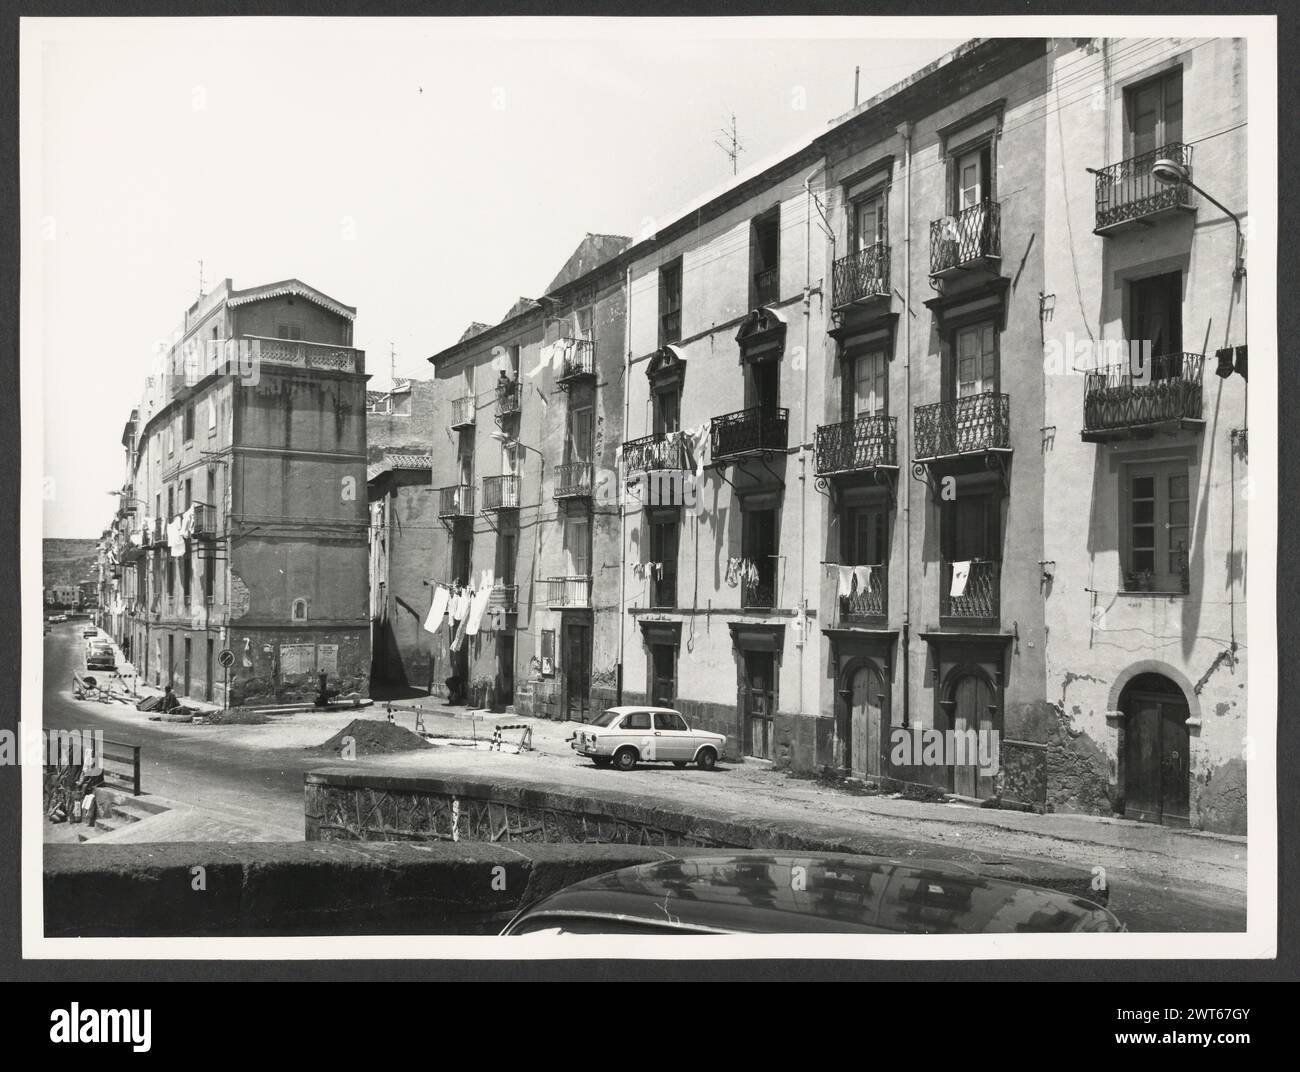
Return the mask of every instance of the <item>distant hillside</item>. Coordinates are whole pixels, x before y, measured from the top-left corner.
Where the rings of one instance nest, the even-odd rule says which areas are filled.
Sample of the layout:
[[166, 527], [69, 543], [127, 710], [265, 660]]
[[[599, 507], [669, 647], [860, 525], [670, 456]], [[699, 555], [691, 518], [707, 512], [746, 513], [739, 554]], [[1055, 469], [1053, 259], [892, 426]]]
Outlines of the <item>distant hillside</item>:
[[47, 588], [59, 584], [75, 584], [91, 578], [91, 571], [96, 559], [97, 539], [43, 539], [43, 586]]

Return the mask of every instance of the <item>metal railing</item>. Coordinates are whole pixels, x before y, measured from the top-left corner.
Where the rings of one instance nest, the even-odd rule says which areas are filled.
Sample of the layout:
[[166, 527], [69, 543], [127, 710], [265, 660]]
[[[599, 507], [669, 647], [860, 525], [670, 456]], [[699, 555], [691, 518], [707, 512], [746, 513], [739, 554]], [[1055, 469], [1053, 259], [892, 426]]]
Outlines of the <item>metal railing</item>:
[[688, 461], [685, 437], [681, 431], [665, 433], [657, 433], [624, 443], [623, 456], [625, 473], [629, 475], [637, 473], [670, 470], [685, 471], [688, 467]]
[[515, 379], [499, 382], [496, 387], [497, 411], [499, 415], [511, 415], [519, 412], [521, 408], [521, 384]]
[[856, 586], [851, 595], [836, 594], [840, 621], [847, 622], [882, 619], [887, 615], [888, 590], [887, 577], [887, 566], [882, 564], [853, 567], [856, 569], [869, 571], [867, 584]]
[[498, 608], [508, 613], [516, 611], [518, 595], [518, 585], [497, 583], [490, 589], [488, 606]]
[[649, 576], [649, 587], [650, 607], [655, 608], [671, 608], [677, 606], [677, 580], [675, 570], [671, 573], [665, 570], [663, 576]]
[[193, 533], [195, 537], [215, 537], [218, 531], [216, 506], [204, 503], [193, 503], [194, 512]]
[[1097, 170], [1095, 174], [1096, 207], [1095, 229], [1100, 231], [1168, 209], [1193, 206], [1193, 190], [1185, 182], [1166, 186], [1152, 177], [1151, 168], [1158, 159], [1171, 159], [1191, 170], [1193, 146], [1179, 142], [1171, 142], [1158, 148]]
[[779, 274], [779, 267], [774, 267], [755, 274], [753, 279], [754, 289], [754, 307], [764, 306], [778, 302], [780, 297]]
[[544, 578], [543, 583], [546, 587], [546, 600], [549, 607], [556, 608], [586, 608], [590, 606], [590, 589], [591, 581], [589, 576]]
[[439, 517], [459, 517], [472, 516], [474, 512], [474, 487], [466, 483], [439, 488]]
[[483, 478], [483, 495], [482, 506], [484, 510], [516, 509], [519, 505], [519, 479], [517, 475], [503, 475]]
[[577, 338], [564, 337], [557, 339], [555, 344], [559, 351], [557, 380], [563, 381], [595, 375], [594, 356], [595, 346], [592, 340]]
[[1000, 563], [991, 560], [975, 559], [969, 561], [969, 573], [961, 595], [952, 595], [952, 585], [954, 562], [946, 560], [942, 562], [940, 577], [941, 587], [940, 617], [996, 621], [999, 617]]
[[744, 579], [741, 586], [742, 609], [774, 609], [776, 605], [776, 564], [771, 558], [766, 557], [756, 560], [757, 576]]
[[451, 403], [451, 412], [450, 427], [456, 428], [475, 424], [475, 414], [476, 400], [472, 395], [455, 399]]
[[1117, 430], [1184, 419], [1201, 419], [1202, 411], [1204, 356], [1193, 352], [1153, 356], [1149, 367], [1136, 376], [1127, 363], [1091, 371], [1085, 374], [1084, 432]]
[[930, 275], [934, 276], [950, 270], [962, 268], [984, 258], [1000, 258], [1000, 204], [993, 201], [984, 201], [952, 215], [931, 222], [931, 262]]
[[880, 466], [896, 466], [896, 417], [863, 415], [847, 421], [818, 427], [816, 437], [815, 471], [817, 475], [865, 470]]
[[588, 497], [592, 496], [594, 463], [583, 461], [562, 463], [556, 467], [554, 498], [567, 498]]
[[982, 450], [1009, 448], [1009, 395], [987, 392], [949, 401], [914, 407], [914, 450], [917, 459], [929, 459]]
[[748, 409], [713, 418], [710, 431], [712, 458], [721, 458], [761, 451], [785, 451], [788, 440], [788, 408], [753, 407]]
[[677, 308], [663, 313], [660, 318], [660, 332], [662, 345], [666, 345], [679, 342], [682, 336], [681, 327], [681, 309]]
[[838, 308], [866, 298], [890, 295], [890, 246], [883, 243], [876, 243], [835, 261], [833, 267], [833, 307]]

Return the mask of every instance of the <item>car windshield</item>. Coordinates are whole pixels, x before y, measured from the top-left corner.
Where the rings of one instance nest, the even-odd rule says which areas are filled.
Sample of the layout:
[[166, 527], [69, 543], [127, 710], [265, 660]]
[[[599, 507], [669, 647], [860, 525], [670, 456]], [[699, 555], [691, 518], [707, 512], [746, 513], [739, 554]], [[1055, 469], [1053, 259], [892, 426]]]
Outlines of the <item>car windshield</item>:
[[591, 724], [596, 727], [608, 727], [619, 717], [619, 713], [613, 710], [607, 710], [597, 717]]

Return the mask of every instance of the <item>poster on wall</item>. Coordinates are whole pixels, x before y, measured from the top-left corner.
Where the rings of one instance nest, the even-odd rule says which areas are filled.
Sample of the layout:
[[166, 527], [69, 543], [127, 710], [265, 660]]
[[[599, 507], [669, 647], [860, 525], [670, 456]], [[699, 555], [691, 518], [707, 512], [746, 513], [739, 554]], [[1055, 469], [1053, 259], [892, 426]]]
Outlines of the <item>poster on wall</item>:
[[315, 655], [315, 646], [310, 644], [288, 644], [280, 646], [280, 669], [282, 675], [302, 674], [311, 673], [314, 669]]
[[324, 672], [330, 675], [337, 675], [338, 657], [338, 644], [319, 644], [316, 650], [316, 668], [318, 672]]

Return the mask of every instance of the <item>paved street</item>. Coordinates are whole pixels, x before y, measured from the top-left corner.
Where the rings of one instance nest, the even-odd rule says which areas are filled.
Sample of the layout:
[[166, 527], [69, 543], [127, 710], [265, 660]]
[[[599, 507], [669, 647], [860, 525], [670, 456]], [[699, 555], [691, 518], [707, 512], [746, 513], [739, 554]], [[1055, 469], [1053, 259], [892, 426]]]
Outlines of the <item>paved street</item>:
[[[566, 743], [574, 725], [500, 716], [472, 720], [466, 713], [426, 705], [425, 729], [441, 736], [432, 750], [368, 758], [365, 763], [486, 777], [522, 777], [595, 790], [606, 787], [773, 818], [866, 825], [874, 832], [996, 856], [1045, 858], [1085, 869], [1106, 868], [1112, 910], [1134, 930], [1233, 930], [1244, 926], [1245, 841], [1095, 817], [1060, 815], [1045, 816], [855, 794], [758, 763], [722, 765], [714, 774], [669, 767], [642, 767], [625, 775], [578, 760]], [[80, 659], [80, 624], [68, 622], [46, 637], [46, 726], [99, 729], [110, 739], [143, 744], [143, 790], [193, 809], [188, 815], [151, 820], [151, 840], [301, 840], [303, 836], [303, 772], [338, 762], [310, 751], [359, 715], [357, 711], [308, 712], [274, 718], [265, 725], [194, 725], [153, 722], [132, 706], [75, 700], [70, 693], [70, 672]], [[531, 723], [535, 751], [514, 755], [473, 748], [471, 739], [485, 740], [498, 721]], [[401, 710], [396, 720], [410, 728], [415, 714]], [[384, 718], [382, 709], [370, 707], [361, 717]]]

